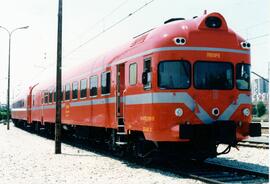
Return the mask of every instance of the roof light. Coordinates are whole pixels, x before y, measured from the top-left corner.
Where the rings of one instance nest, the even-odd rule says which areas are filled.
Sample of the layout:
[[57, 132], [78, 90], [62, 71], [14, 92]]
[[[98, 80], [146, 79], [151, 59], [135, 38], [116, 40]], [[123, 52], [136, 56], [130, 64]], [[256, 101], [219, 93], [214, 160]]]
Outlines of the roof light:
[[186, 43], [186, 39], [182, 37], [177, 37], [173, 39], [174, 43], [177, 45], [185, 45]]
[[251, 45], [251, 44], [245, 41], [243, 42], [240, 43], [240, 44], [243, 49], [250, 49]]
[[220, 28], [222, 24], [222, 20], [220, 18], [212, 16], [211, 16], [207, 18], [206, 17], [205, 24], [208, 28]]

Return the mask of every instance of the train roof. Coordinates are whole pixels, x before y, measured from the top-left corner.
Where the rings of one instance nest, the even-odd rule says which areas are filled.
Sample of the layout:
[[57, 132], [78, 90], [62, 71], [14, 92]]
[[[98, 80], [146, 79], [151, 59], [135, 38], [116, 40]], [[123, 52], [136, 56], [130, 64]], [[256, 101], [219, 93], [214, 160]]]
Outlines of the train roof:
[[[186, 38], [187, 41], [185, 46], [195, 46], [197, 47], [208, 46], [224, 48], [242, 49], [239, 43], [244, 40], [229, 28], [225, 19], [221, 14], [214, 12], [215, 13], [206, 14], [200, 17], [195, 17], [189, 20], [185, 20], [181, 18], [171, 19], [167, 21], [163, 25], [145, 32], [135, 37], [130, 41], [125, 44], [110, 51], [93, 59], [87, 60], [75, 68], [73, 67], [67, 68], [63, 67], [63, 80], [71, 80], [75, 77], [89, 73], [95, 74], [99, 69], [103, 69], [112, 66], [117, 63], [125, 62], [129, 57], [143, 51], [150, 50], [155, 48], [176, 46], [173, 40], [176, 37], [181, 37]], [[46, 77], [46, 85], [45, 82], [42, 88], [44, 89], [44, 86], [51, 87], [55, 80], [55, 68]], [[216, 34], [216, 38], [212, 40], [205, 39], [204, 36], [208, 34]], [[220, 40], [219, 35], [220, 34], [226, 35], [226, 39]], [[48, 76], [51, 76], [51, 80], [48, 80]]]

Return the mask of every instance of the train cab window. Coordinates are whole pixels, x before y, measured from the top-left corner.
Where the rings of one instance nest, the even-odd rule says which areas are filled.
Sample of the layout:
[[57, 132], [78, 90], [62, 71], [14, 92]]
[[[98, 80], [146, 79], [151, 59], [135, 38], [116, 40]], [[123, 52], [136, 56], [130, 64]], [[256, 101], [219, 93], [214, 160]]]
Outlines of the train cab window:
[[89, 81], [90, 83], [89, 87], [90, 85], [90, 96], [93, 96], [91, 97], [96, 96], [97, 96], [97, 92], [98, 82], [98, 76], [91, 76]]
[[110, 92], [110, 72], [104, 72], [103, 74], [102, 72], [101, 79], [101, 94], [109, 94]]
[[78, 99], [78, 82], [73, 82], [72, 85], [72, 99]]
[[233, 66], [231, 63], [227, 62], [215, 62], [199, 61], [194, 64], [194, 84], [195, 88], [200, 89], [220, 90], [224, 90], [233, 89]]
[[184, 89], [189, 88], [190, 84], [190, 73], [191, 67], [189, 62], [185, 61], [163, 61], [159, 63], [158, 68], [158, 86], [162, 89]]
[[87, 79], [82, 79], [80, 82], [80, 98], [85, 98], [87, 95]]
[[151, 87], [152, 75], [151, 62], [151, 58], [148, 58], [144, 59], [144, 68], [142, 76], [142, 82], [144, 86], [144, 89], [150, 89]]
[[131, 85], [135, 85], [137, 82], [137, 64], [135, 63], [131, 64], [130, 63], [129, 70], [129, 84]]
[[65, 100], [70, 100], [70, 84], [66, 84], [65, 87]]
[[236, 67], [236, 83], [237, 89], [242, 90], [250, 90], [250, 65], [248, 64], [244, 64], [240, 63], [242, 64], [237, 64]]

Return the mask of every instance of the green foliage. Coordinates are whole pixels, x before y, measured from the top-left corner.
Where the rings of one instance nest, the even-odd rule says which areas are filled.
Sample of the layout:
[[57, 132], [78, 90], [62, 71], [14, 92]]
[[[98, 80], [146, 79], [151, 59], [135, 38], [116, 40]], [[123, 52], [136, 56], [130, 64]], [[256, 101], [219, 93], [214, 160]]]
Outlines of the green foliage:
[[266, 108], [263, 102], [259, 101], [261, 102], [258, 102], [257, 107], [257, 113], [258, 117], [259, 117], [263, 116], [266, 112]]
[[257, 110], [256, 105], [252, 105], [252, 115], [257, 115]]
[[8, 118], [7, 117], [7, 108], [4, 106], [0, 106], [0, 120]]

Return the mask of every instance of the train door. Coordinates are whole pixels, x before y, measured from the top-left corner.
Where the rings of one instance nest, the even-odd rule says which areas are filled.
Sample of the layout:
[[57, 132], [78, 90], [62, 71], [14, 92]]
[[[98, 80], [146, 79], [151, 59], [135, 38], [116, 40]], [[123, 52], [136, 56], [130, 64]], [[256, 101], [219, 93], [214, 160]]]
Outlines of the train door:
[[124, 105], [123, 101], [125, 94], [125, 64], [120, 64], [116, 66], [117, 73], [116, 78], [116, 108], [115, 106], [116, 111], [116, 115], [117, 127], [118, 125], [117, 130], [116, 134], [117, 134], [115, 143], [119, 145], [123, 145], [127, 144], [126, 139], [125, 127], [124, 118]]
[[116, 117], [121, 117], [125, 116], [123, 114], [124, 110], [123, 112], [124, 105], [123, 104], [123, 100], [120, 100], [124, 98], [125, 82], [125, 65], [123, 64], [119, 64], [121, 65], [117, 65], [116, 88]]
[[45, 97], [45, 92], [41, 91], [41, 106], [40, 117], [40, 121], [42, 125], [44, 124], [43, 119], [44, 121], [44, 111]]

